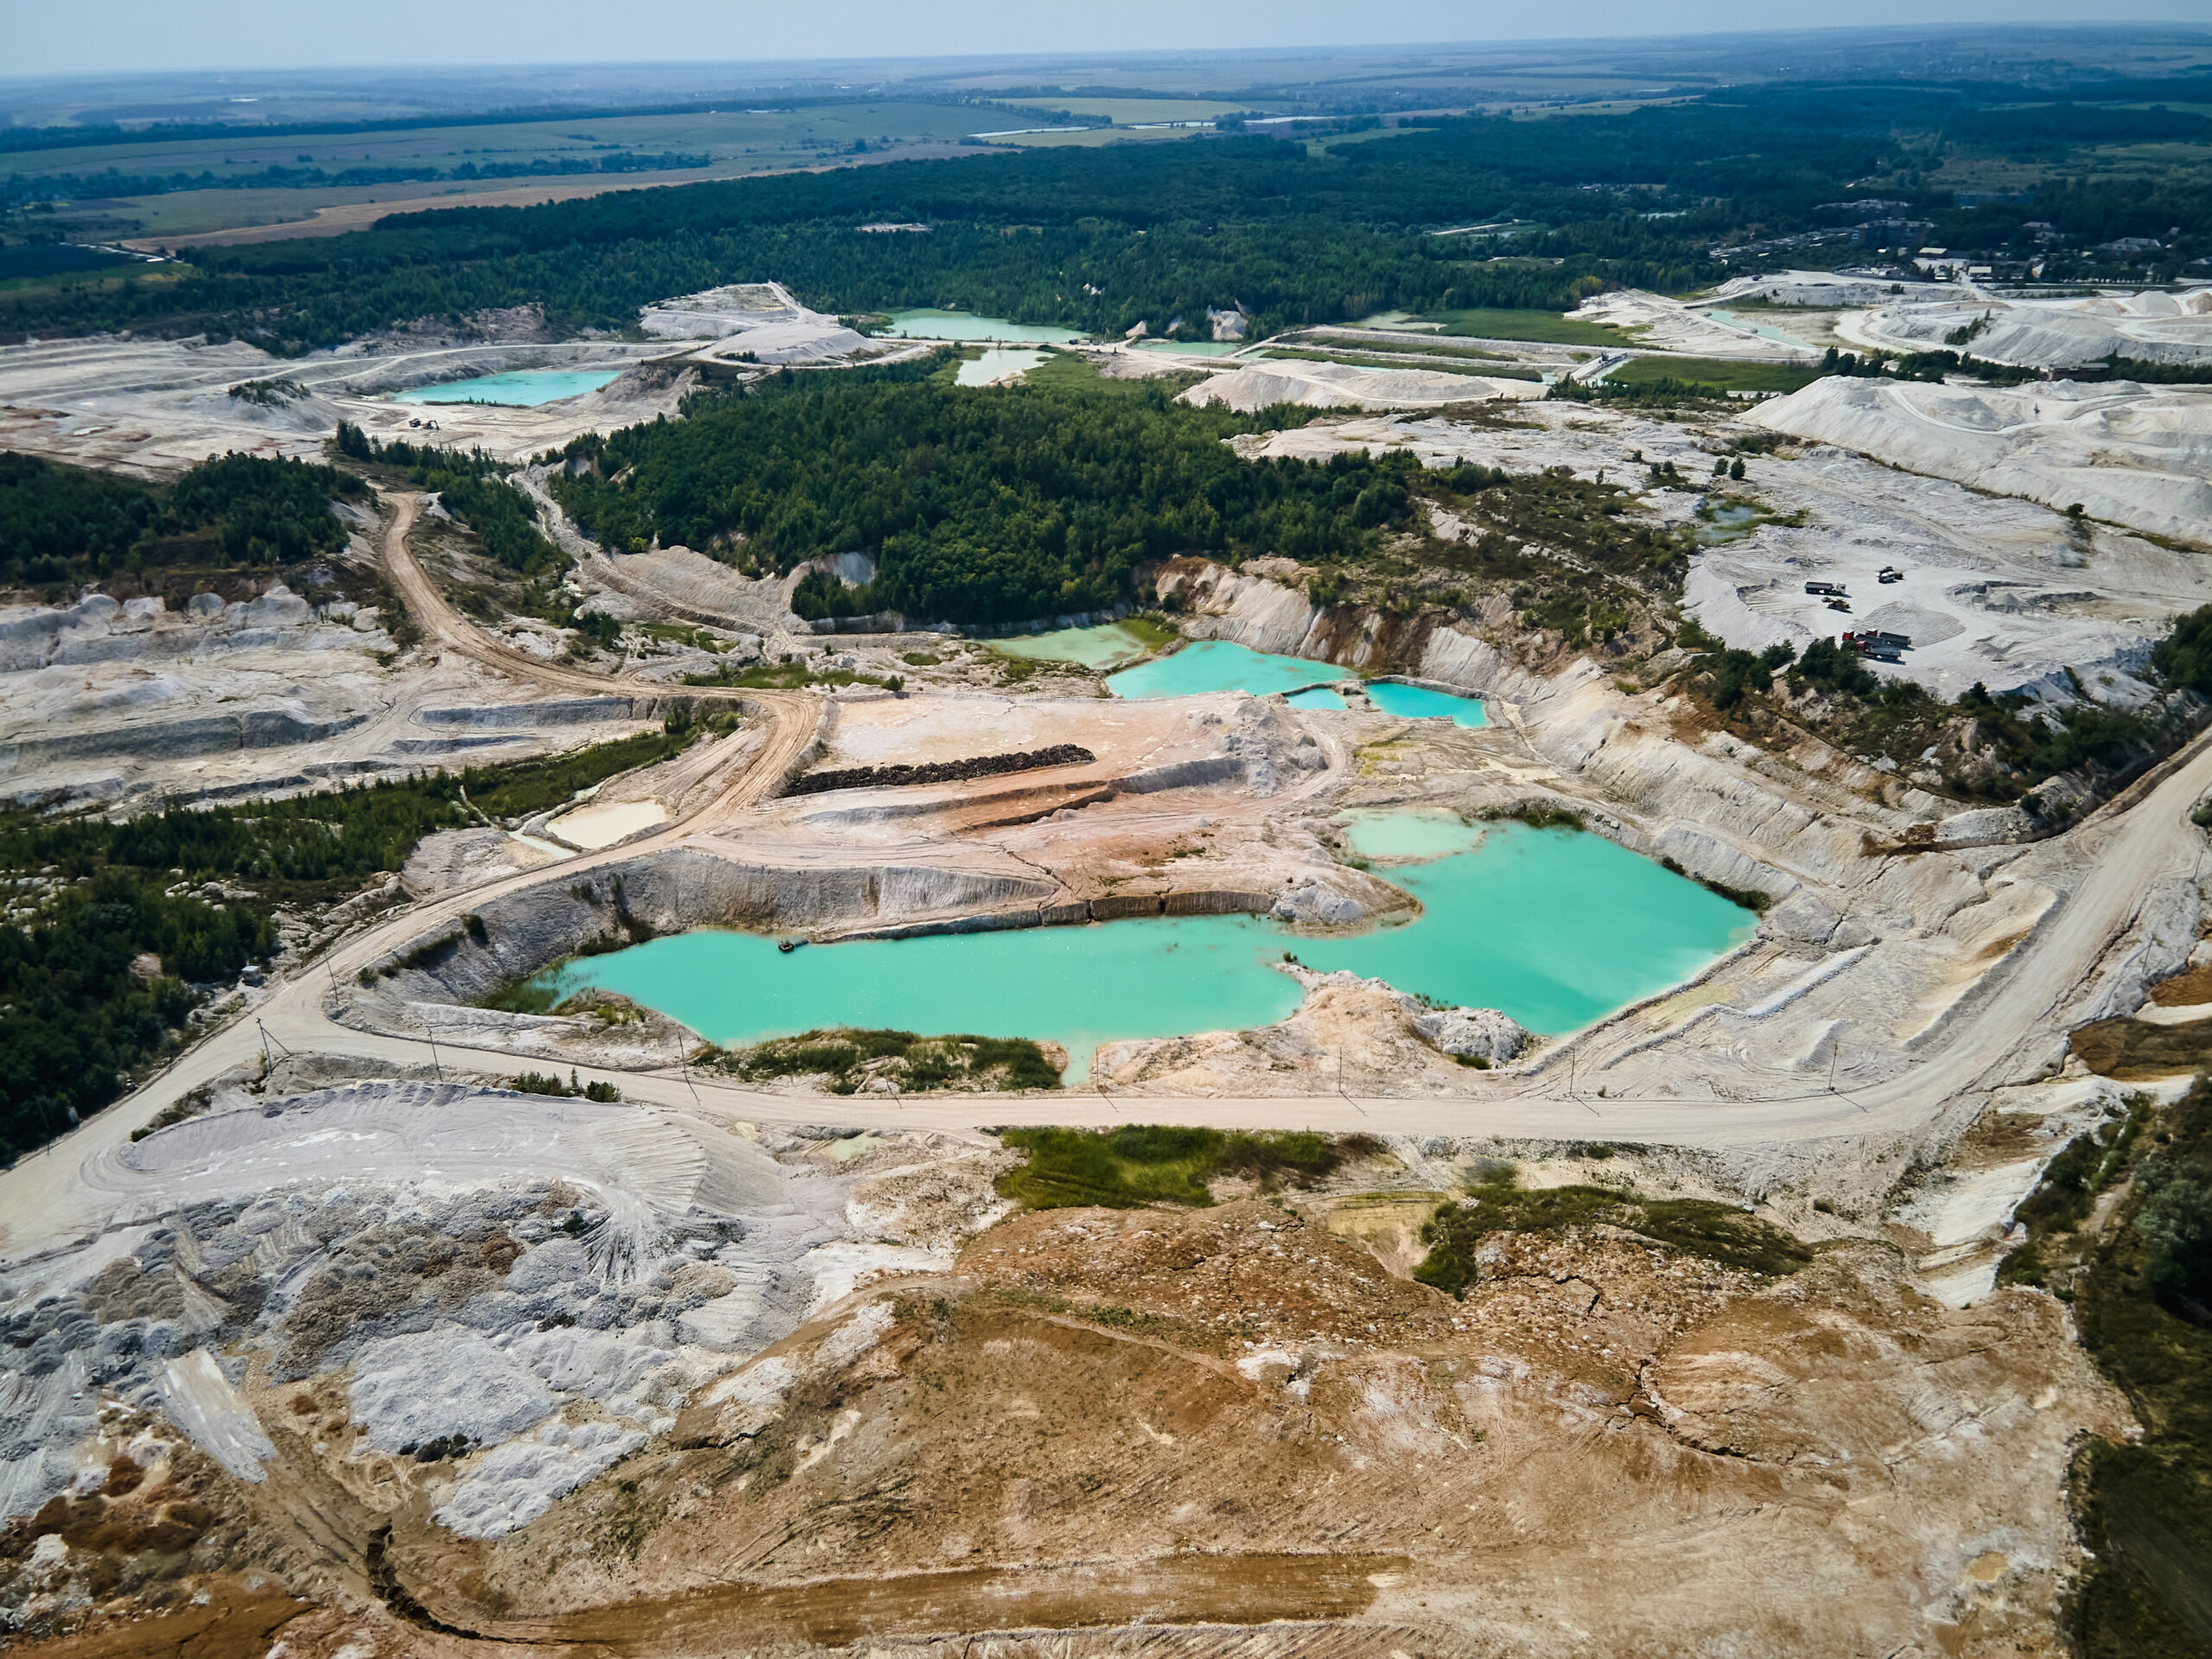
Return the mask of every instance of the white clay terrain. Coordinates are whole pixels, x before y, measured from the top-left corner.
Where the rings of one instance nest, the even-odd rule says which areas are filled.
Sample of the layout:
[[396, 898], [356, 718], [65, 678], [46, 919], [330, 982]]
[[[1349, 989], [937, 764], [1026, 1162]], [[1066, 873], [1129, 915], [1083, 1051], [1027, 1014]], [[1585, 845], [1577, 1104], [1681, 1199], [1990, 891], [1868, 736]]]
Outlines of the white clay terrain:
[[[1146, 575], [1181, 635], [1306, 658], [1350, 706], [1312, 710], [1238, 691], [1124, 702], [1081, 666], [1014, 659], [953, 629], [815, 633], [787, 607], [798, 575], [753, 580], [690, 548], [612, 554], [588, 542], [519, 469], [590, 608], [632, 624], [614, 652], [574, 652], [550, 626], [464, 615], [432, 503], [396, 486], [356, 512], [342, 564], [407, 614], [293, 593], [0, 611], [0, 798], [124, 811], [537, 754], [657, 728], [675, 702], [718, 721], [683, 753], [528, 819], [429, 836], [396, 877], [295, 928], [262, 982], [226, 988], [170, 1068], [0, 1177], [0, 1522], [98, 1500], [115, 1524], [176, 1525], [212, 1560], [205, 1605], [227, 1618], [278, 1592], [313, 1600], [315, 1659], [453, 1652], [838, 1655], [1160, 1656], [2061, 1653], [2054, 1606], [2082, 1560], [2066, 1495], [2075, 1448], [2134, 1427], [2052, 1296], [1996, 1282], [2014, 1211], [2057, 1149], [2188, 1075], [2123, 1084], [2089, 1072], [2069, 1039], [2211, 957], [2198, 804], [2212, 788], [2207, 739], [2067, 826], [1951, 794], [1932, 756], [1899, 772], [1804, 733], [1763, 749], [1719, 728], [1670, 676], [1688, 653], [1518, 652], [1512, 600], [1407, 610], [1320, 605], [1294, 560], [1170, 558]], [[1342, 411], [1232, 443], [1243, 457], [1319, 461], [1355, 449], [1622, 483], [1632, 522], [1701, 528], [1681, 609], [1746, 650], [1872, 626], [1911, 636], [1896, 674], [1951, 698], [1977, 683], [2054, 706], [2147, 702], [2151, 642], [2212, 597], [2212, 393], [2083, 382], [2003, 388], [1833, 378], [1767, 404], [1687, 418], [1541, 398], [1535, 381], [1283, 359], [1211, 361], [1191, 399]], [[1745, 941], [1688, 981], [1560, 1036], [1285, 958], [1300, 1005], [1270, 1027], [1107, 1044], [1082, 1086], [1008, 1095], [739, 1073], [669, 1017], [606, 996], [531, 1014], [495, 998], [550, 964], [622, 938], [734, 925], [798, 942], [1228, 913], [1261, 917], [1283, 938], [1405, 922], [1414, 901], [1346, 848], [1348, 815], [1395, 808], [1470, 822], [1544, 810], [1765, 906]], [[855, 361], [876, 347], [772, 284], [744, 284], [647, 308], [652, 343], [379, 344], [277, 365], [245, 348], [108, 340], [0, 349], [0, 446], [161, 477], [219, 447], [312, 454], [340, 416], [521, 460], [577, 433], [671, 414], [698, 376]], [[1020, 1209], [1009, 1126], [1155, 1123], [1368, 1137], [1311, 1186], [1218, 1177], [1212, 1207]], [[1729, 1205], [1794, 1241], [1794, 1271], [1754, 1274], [1607, 1225], [1491, 1236], [1465, 1300], [1414, 1281], [1425, 1222], [1504, 1160], [1529, 1187], [1603, 1184]], [[621, 365], [607, 391], [530, 411], [391, 404], [379, 391], [502, 367]], [[1582, 311], [1677, 353], [1801, 359], [1801, 349], [1651, 295], [1609, 295]], [[80, 1604], [87, 1548], [51, 1530], [0, 1576], [11, 1622]], [[946, 780], [787, 791], [804, 772], [992, 759], [1066, 744], [1091, 758]], [[684, 674], [805, 653], [817, 669], [902, 682], [765, 691], [681, 683]], [[1484, 727], [1382, 713], [1363, 671], [1484, 699]], [[268, 410], [226, 388], [281, 372], [310, 395]], [[1423, 529], [1446, 545], [1480, 530], [1440, 508]], [[1847, 617], [1803, 594], [1812, 578], [1848, 586]]]

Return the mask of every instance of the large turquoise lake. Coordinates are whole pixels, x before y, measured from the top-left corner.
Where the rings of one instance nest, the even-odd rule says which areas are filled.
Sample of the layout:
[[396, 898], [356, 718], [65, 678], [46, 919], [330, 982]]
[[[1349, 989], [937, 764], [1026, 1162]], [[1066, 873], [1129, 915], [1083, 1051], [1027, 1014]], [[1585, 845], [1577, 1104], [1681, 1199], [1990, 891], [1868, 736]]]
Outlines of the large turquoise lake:
[[1393, 682], [1379, 681], [1370, 683], [1365, 689], [1370, 700], [1382, 712], [1402, 717], [1421, 718], [1448, 717], [1461, 727], [1478, 728], [1488, 723], [1482, 701]]
[[1286, 1018], [1301, 1001], [1298, 985], [1275, 968], [1287, 950], [1320, 971], [1347, 969], [1449, 1003], [1500, 1008], [1536, 1033], [1564, 1033], [1687, 977], [1751, 935], [1755, 916], [1597, 836], [1508, 823], [1468, 826], [1444, 814], [1352, 814], [1346, 829], [1352, 850], [1422, 901], [1419, 919], [1350, 936], [1301, 936], [1272, 921], [1239, 916], [1134, 919], [1102, 925], [806, 946], [785, 956], [767, 936], [702, 930], [562, 965], [540, 979], [563, 995], [588, 986], [618, 992], [660, 1010], [725, 1046], [836, 1025], [1032, 1038], [1061, 1044], [1071, 1055], [1068, 1082], [1084, 1080], [1094, 1048], [1107, 1041], [1249, 1027]]
[[394, 394], [394, 402], [421, 404], [479, 403], [507, 406], [536, 406], [595, 391], [619, 378], [620, 371], [547, 371], [510, 372], [418, 388]]
[[1242, 689], [1258, 696], [1344, 678], [1346, 673], [1329, 663], [1259, 652], [1228, 641], [1205, 640], [1191, 643], [1181, 650], [1108, 677], [1104, 683], [1116, 696], [1135, 700], [1164, 698]]

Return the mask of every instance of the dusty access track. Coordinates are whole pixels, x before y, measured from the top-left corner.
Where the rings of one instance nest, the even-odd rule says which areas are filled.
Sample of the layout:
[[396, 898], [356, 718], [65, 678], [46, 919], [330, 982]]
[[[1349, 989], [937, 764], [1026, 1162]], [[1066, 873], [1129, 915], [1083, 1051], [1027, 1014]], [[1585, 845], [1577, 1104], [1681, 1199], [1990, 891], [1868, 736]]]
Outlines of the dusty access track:
[[[1328, 1094], [1290, 1099], [1153, 1095], [1126, 1100], [1099, 1088], [1032, 1097], [1021, 1108], [1024, 1119], [1081, 1124], [1163, 1119], [1219, 1125], [1541, 1136], [1590, 1135], [1673, 1144], [1796, 1141], [1922, 1126], [1951, 1100], [2005, 1081], [1999, 1069], [2026, 1041], [2047, 1032], [2056, 1007], [2100, 963], [2157, 886], [2196, 869], [2203, 842], [2187, 813], [2212, 785], [2212, 737], [2170, 761], [2161, 779], [2076, 825], [2063, 839], [2088, 872], [2082, 885], [2040, 920], [2032, 937], [1992, 970], [1995, 982], [1897, 1077], [1843, 1093], [1802, 1084], [1751, 1098], [1714, 1102], [1622, 1094], [1599, 1100], [1575, 1087], [1571, 1066], [1469, 1078], [1456, 1097], [1414, 1101]], [[16, 1248], [93, 1219], [77, 1180], [54, 1181], [47, 1160], [81, 1166], [121, 1141], [189, 1090], [258, 1056], [267, 1046], [397, 1065], [433, 1065], [499, 1075], [513, 1069], [515, 1057], [451, 1045], [426, 1026], [420, 1036], [365, 1033], [337, 1024], [325, 1008], [336, 987], [414, 938], [496, 899], [574, 878], [604, 863], [674, 848], [737, 819], [772, 794], [814, 738], [822, 703], [810, 694], [701, 690], [699, 696], [730, 701], [766, 725], [765, 737], [703, 807], [643, 840], [452, 893], [361, 931], [261, 1001], [252, 1015], [211, 1035], [160, 1077], [0, 1180], [1, 1248]], [[395, 496], [382, 541], [385, 568], [425, 632], [437, 645], [504, 674], [570, 691], [634, 690], [634, 683], [543, 662], [493, 642], [447, 604], [405, 546], [423, 499]], [[715, 1109], [752, 1120], [789, 1122], [818, 1117], [818, 1104], [678, 1072], [598, 1072], [639, 1104]], [[839, 1118], [854, 1122], [967, 1131], [1007, 1118], [1004, 1100], [957, 1096], [839, 1102]]]

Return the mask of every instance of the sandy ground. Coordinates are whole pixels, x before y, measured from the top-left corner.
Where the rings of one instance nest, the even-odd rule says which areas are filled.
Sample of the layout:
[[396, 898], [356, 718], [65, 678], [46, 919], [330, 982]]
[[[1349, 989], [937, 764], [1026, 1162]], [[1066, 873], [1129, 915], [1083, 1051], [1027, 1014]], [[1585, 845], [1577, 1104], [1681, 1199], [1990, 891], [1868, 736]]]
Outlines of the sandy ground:
[[[70, 1604], [105, 1557], [131, 1560], [138, 1503], [118, 1459], [166, 1499], [192, 1575], [240, 1548], [277, 1551], [293, 1619], [327, 1606], [369, 1650], [411, 1650], [429, 1620], [534, 1652], [584, 1641], [652, 1655], [772, 1638], [792, 1654], [978, 1630], [1062, 1630], [1052, 1650], [1090, 1654], [1133, 1624], [1162, 1652], [1226, 1626], [1244, 1655], [1408, 1650], [1562, 1654], [1724, 1638], [1747, 1655], [1926, 1645], [1963, 1655], [2054, 1653], [2050, 1608], [2074, 1557], [2063, 1477], [2075, 1435], [2122, 1431], [2126, 1412], [2070, 1342], [2056, 1304], [2024, 1291], [1946, 1308], [1876, 1226], [1815, 1217], [1826, 1253], [1774, 1281], [1603, 1229], [1497, 1239], [1464, 1302], [1406, 1281], [1407, 1232], [1498, 1142], [1394, 1136], [1320, 1190], [1187, 1213], [1071, 1210], [1009, 1218], [989, 1182], [1008, 1160], [985, 1144], [913, 1131], [779, 1133], [746, 1121], [381, 1081], [302, 1091], [282, 1083], [131, 1147], [110, 1176], [134, 1224], [0, 1280], [35, 1353], [62, 1338], [106, 1355], [104, 1411], [72, 1403], [73, 1368], [48, 1371], [0, 1493], [18, 1515], [79, 1486], [106, 1532], [0, 1567], [0, 1601], [34, 1622]], [[1583, 1179], [1729, 1195], [1726, 1174], [1674, 1158], [1590, 1160], [1519, 1147], [1535, 1181]], [[184, 1351], [168, 1360], [132, 1353], [149, 1331]], [[411, 1457], [419, 1440], [466, 1435], [458, 1453]]]
[[1269, 359], [1221, 371], [1183, 394], [1184, 400], [1200, 404], [1219, 403], [1248, 412], [1281, 403], [1320, 407], [1415, 408], [1493, 400], [1541, 397], [1545, 391], [1540, 383], [1409, 368], [1377, 369], [1326, 362]]
[[2090, 517], [2201, 545], [2212, 540], [2212, 392], [2196, 388], [2064, 381], [2006, 389], [1960, 384], [1896, 383], [1878, 378], [1827, 378], [1760, 405], [1751, 419], [1769, 429], [1853, 448], [1904, 470], [1949, 478], [1994, 494], [2018, 497], [2063, 511], [2079, 503]]
[[[1465, 427], [1447, 420], [1388, 416], [1325, 422], [1237, 442], [1241, 454], [1322, 459], [1345, 448], [1409, 450], [1432, 467], [1464, 460], [1521, 472], [1567, 465], [1580, 476], [1640, 483], [1643, 461], [1675, 462], [1689, 487], [1644, 494], [1646, 510], [1680, 521], [1704, 503], [1750, 502], [1770, 518], [1737, 539], [1715, 538], [1693, 566], [1685, 601], [1701, 623], [1732, 645], [1754, 649], [1872, 626], [1912, 637], [1901, 664], [1876, 664], [1953, 697], [1975, 682], [2070, 700], [2069, 671], [2126, 702], [2152, 643], [2177, 615], [2212, 601], [2202, 561], [2103, 522], [2078, 523], [2050, 505], [1994, 493], [1969, 459], [2008, 445], [2024, 467], [2059, 468], [2068, 443], [2101, 440], [2091, 482], [2101, 503], [2163, 492], [2192, 512], [2206, 486], [2180, 470], [2203, 394], [2142, 393], [2127, 387], [2054, 387], [2020, 396], [2022, 406], [2070, 419], [2082, 435], [2052, 440], [2040, 426], [1991, 434], [1961, 419], [1947, 431], [1962, 445], [1954, 460], [1908, 447], [1904, 437], [1925, 429], [1889, 414], [1925, 404], [2003, 408], [2007, 393], [1831, 379], [1746, 413], [1751, 426], [1821, 441], [1784, 454], [1750, 457], [1747, 480], [1699, 488], [1737, 426], [1719, 421], [1704, 429], [1599, 408], [1542, 404], [1516, 411], [1516, 423]], [[1839, 613], [1802, 589], [1812, 578], [1845, 584], [1853, 608]], [[1903, 582], [1878, 583], [1885, 565], [1905, 570]], [[1848, 423], [1834, 412], [1840, 407], [1874, 412]], [[2212, 526], [2212, 495], [2193, 526]], [[2066, 493], [2043, 477], [2044, 502]]]
[[[1638, 344], [1663, 351], [1713, 358], [1794, 361], [1817, 355], [1808, 344], [1759, 334], [1748, 323], [1730, 323], [1663, 296], [1627, 289], [1594, 296], [1569, 315], [1573, 320], [1611, 325], [1632, 333]], [[1786, 321], [1760, 319], [1761, 324], [1788, 334]]]
[[[1967, 286], [1939, 299], [1921, 296], [1886, 301], [1852, 319], [1840, 331], [1851, 342], [1901, 352], [1957, 349], [1991, 361], [2037, 367], [2092, 365], [2111, 354], [2169, 364], [2212, 366], [2212, 289], [2174, 295], [2158, 291], [2063, 299], [2002, 299]], [[1962, 330], [1973, 334], [1961, 346], [1950, 338]]]
[[[2024, 845], [2016, 814], [1968, 810], [1815, 743], [1758, 752], [1586, 660], [1538, 677], [1466, 626], [1436, 626], [1391, 666], [1487, 699], [1482, 729], [1223, 694], [1162, 704], [1054, 696], [722, 694], [743, 724], [582, 809], [635, 838], [562, 858], [554, 844], [467, 831], [421, 849], [398, 914], [359, 918], [312, 964], [286, 963], [163, 1076], [0, 1179], [0, 1314], [22, 1360], [0, 1376], [0, 1509], [62, 1516], [36, 1548], [0, 1562], [0, 1603], [35, 1620], [115, 1591], [157, 1523], [181, 1574], [262, 1643], [300, 1607], [266, 1613], [221, 1572], [250, 1559], [311, 1604], [315, 1653], [419, 1648], [430, 1622], [533, 1649], [576, 1643], [669, 1654], [770, 1638], [793, 1652], [1021, 1627], [1065, 1656], [1141, 1638], [1172, 1653], [1735, 1651], [2056, 1653], [2055, 1599], [2074, 1560], [2063, 1474], [2077, 1435], [2127, 1428], [2048, 1298], [1990, 1287], [2006, 1214], [2044, 1156], [2113, 1104], [2064, 1052], [2071, 1027], [2139, 1006], [2148, 983], [2196, 958], [2204, 841], [2186, 815], [2212, 784], [2212, 741], [2067, 834]], [[1622, 844], [1772, 899], [1752, 939], [1694, 980], [1486, 1071], [1446, 1062], [1384, 987], [1315, 980], [1300, 1012], [1268, 1031], [1116, 1047], [1091, 1088], [1028, 1096], [820, 1096], [690, 1072], [667, 1021], [538, 1020], [470, 1006], [617, 889], [657, 928], [734, 886], [821, 932], [1176, 889], [1334, 892], [1370, 918], [1390, 890], [1334, 855], [1345, 808], [1494, 813], [1531, 800], [1567, 805]], [[2152, 613], [2202, 602], [2185, 555], [1815, 444], [1752, 461], [1738, 493], [1776, 521], [1700, 559], [1700, 614], [1788, 629], [1783, 571], [1911, 550], [1910, 605], [1961, 626], [1913, 653], [1995, 650], [2006, 585], [2028, 596], [2014, 666], [2125, 660]], [[1331, 1187], [1278, 1203], [1231, 1183], [1210, 1212], [1070, 1211], [1007, 1219], [986, 1124], [1166, 1121], [1375, 1134], [1382, 1145]], [[1602, 1229], [1497, 1242], [1466, 1302], [1407, 1282], [1422, 1212], [1501, 1155], [1538, 1181], [1613, 1179], [1734, 1203], [1830, 1249], [1771, 1281]], [[1730, 435], [1567, 404], [1528, 404], [1510, 426], [1363, 416], [1240, 442], [1240, 452], [1320, 457], [1353, 447], [1627, 476], [1673, 458], [1694, 486]], [[628, 702], [643, 681], [526, 656], [456, 615], [409, 551], [402, 497], [376, 550], [444, 675], [362, 730], [524, 730], [518, 709]], [[138, 672], [149, 638], [190, 667], [203, 629], [289, 666], [320, 651], [359, 674], [375, 618], [264, 613], [21, 618], [31, 675]], [[1165, 573], [1190, 633], [1289, 652], [1326, 634], [1290, 569], [1188, 561]], [[1065, 741], [1092, 749], [1090, 764], [958, 785], [773, 798], [793, 766], [968, 758]], [[493, 1084], [546, 1064], [620, 1090], [620, 1104], [505, 1093]], [[498, 944], [380, 978], [378, 968], [471, 914]], [[715, 573], [665, 554], [637, 588], [717, 601]], [[772, 295], [703, 301], [702, 327], [766, 315]], [[201, 1084], [204, 1114], [130, 1139]], [[59, 732], [68, 681], [16, 747]], [[2073, 569], [2107, 608], [2065, 610]], [[1652, 512], [1690, 513], [1689, 488], [1652, 493]], [[1934, 844], [1914, 857], [1881, 850], [1918, 825]], [[836, 641], [868, 663], [912, 645]]]

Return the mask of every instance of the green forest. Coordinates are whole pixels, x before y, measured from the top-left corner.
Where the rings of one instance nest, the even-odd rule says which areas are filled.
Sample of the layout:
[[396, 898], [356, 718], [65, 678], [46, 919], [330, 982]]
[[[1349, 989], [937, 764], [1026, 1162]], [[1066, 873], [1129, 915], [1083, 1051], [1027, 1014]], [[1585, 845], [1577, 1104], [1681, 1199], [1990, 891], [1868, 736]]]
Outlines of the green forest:
[[1142, 560], [1202, 550], [1234, 556], [1252, 550], [1318, 561], [1363, 551], [1382, 529], [1408, 521], [1410, 456], [1340, 455], [1324, 463], [1241, 461], [1222, 440], [1284, 422], [1175, 404], [1167, 387], [1101, 397], [1076, 387], [959, 388], [927, 377], [931, 364], [822, 377], [783, 374], [744, 392], [694, 397], [683, 419], [578, 439], [566, 451], [572, 467], [552, 485], [563, 506], [587, 534], [620, 553], [677, 543], [787, 569], [817, 555], [879, 549], [880, 575], [851, 605], [944, 620], [997, 622], [1105, 607], [1129, 595], [1133, 569]]
[[[609, 194], [532, 208], [465, 208], [390, 219], [367, 232], [191, 251], [186, 281], [41, 288], [0, 297], [0, 338], [119, 328], [244, 339], [292, 354], [416, 318], [463, 320], [483, 308], [540, 302], [556, 327], [628, 327], [645, 302], [728, 282], [778, 278], [816, 306], [842, 312], [933, 304], [1116, 334], [1143, 320], [1157, 333], [1211, 305], [1243, 304], [1263, 330], [1361, 316], [1382, 308], [1564, 308], [1610, 284], [1679, 290], [1727, 274], [1713, 247], [1850, 224], [1849, 188], [1875, 180], [1955, 246], [2003, 243], [2024, 217], [2017, 203], [1963, 207], [1928, 177], [1946, 153], [2015, 159], [2049, 171], [2033, 213], [2083, 247], [2124, 234], [2163, 238], [2176, 265], [2212, 248], [2212, 178], [2197, 165], [2103, 177], [2061, 171], [2092, 145], [2212, 143], [2212, 118], [2191, 108], [2021, 100], [2016, 87], [1776, 86], [1716, 91], [1684, 102], [1553, 118], [1437, 118], [1403, 133], [1333, 148], [1226, 135], [1198, 142], [1005, 152]], [[855, 227], [880, 218], [926, 222], [926, 236], [860, 236]], [[1440, 227], [1511, 221], [1522, 229], [1508, 238], [1431, 235]]]
[[[676, 732], [654, 732], [544, 760], [426, 775], [268, 802], [170, 810], [121, 821], [18, 813], [0, 817], [0, 887], [16, 910], [0, 927], [0, 1160], [28, 1151], [121, 1096], [136, 1071], [175, 1052], [188, 1014], [250, 962], [266, 960], [277, 942], [273, 912], [280, 903], [326, 903], [402, 866], [421, 837], [435, 830], [532, 814], [569, 801], [581, 789], [680, 752], [695, 732], [681, 721]], [[202, 889], [209, 882], [251, 884], [219, 898]]]
[[0, 452], [0, 581], [15, 587], [94, 582], [114, 574], [179, 564], [246, 569], [292, 563], [343, 546], [346, 530], [330, 507], [332, 499], [365, 497], [361, 480], [333, 467], [302, 461], [229, 454], [204, 461], [166, 489], [9, 452]]

